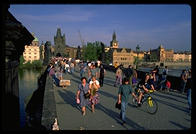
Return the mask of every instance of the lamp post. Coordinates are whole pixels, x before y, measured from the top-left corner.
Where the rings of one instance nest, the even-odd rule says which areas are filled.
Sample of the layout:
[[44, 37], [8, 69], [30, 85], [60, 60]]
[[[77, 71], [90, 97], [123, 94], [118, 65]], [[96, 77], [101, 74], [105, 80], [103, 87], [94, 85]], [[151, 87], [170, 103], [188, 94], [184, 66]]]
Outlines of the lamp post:
[[138, 57], [140, 49], [140, 46], [138, 44], [136, 47], [137, 58], [136, 63], [136, 70], [138, 67], [138, 62], [139, 58]]

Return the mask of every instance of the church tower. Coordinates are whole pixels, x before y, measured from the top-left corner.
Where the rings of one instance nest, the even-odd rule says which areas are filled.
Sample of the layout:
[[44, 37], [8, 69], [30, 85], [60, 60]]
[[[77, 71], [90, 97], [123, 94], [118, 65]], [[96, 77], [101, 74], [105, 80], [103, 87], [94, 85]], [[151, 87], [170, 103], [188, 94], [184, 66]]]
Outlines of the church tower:
[[63, 56], [65, 52], [64, 53], [66, 45], [65, 40], [65, 35], [64, 33], [62, 37], [61, 33], [61, 29], [59, 28], [58, 27], [56, 36], [54, 36], [54, 38], [55, 52], [54, 51], [55, 57], [58, 52], [59, 54], [60, 52], [61, 56]]
[[116, 33], [114, 32], [112, 37], [112, 41], [110, 43], [110, 47], [113, 48], [118, 48], [119, 46], [119, 44], [117, 40], [116, 39]]

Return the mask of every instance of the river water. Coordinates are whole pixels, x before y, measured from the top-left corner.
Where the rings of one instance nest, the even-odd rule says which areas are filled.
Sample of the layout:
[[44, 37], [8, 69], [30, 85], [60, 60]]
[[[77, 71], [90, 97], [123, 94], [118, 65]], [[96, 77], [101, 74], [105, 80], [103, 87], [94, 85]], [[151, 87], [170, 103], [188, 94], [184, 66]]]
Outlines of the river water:
[[[168, 75], [173, 76], [180, 77], [181, 74], [183, 69], [187, 69], [185, 70], [192, 68], [189, 66], [186, 66], [182, 67], [177, 67], [173, 68], [175, 67], [171, 68], [168, 67]], [[150, 72], [153, 68], [148, 68], [144, 67], [146, 68], [142, 67], [139, 67], [139, 70], [146, 72]]]
[[32, 70], [20, 69], [18, 70], [19, 74], [18, 72], [19, 84], [19, 93], [20, 109], [20, 126], [23, 127], [25, 126], [25, 119], [26, 121], [25, 117], [26, 113], [25, 115], [25, 108], [27, 103], [27, 99], [28, 101], [30, 97], [33, 93], [38, 87], [37, 80], [38, 82], [38, 77], [40, 76], [41, 72], [41, 70]]

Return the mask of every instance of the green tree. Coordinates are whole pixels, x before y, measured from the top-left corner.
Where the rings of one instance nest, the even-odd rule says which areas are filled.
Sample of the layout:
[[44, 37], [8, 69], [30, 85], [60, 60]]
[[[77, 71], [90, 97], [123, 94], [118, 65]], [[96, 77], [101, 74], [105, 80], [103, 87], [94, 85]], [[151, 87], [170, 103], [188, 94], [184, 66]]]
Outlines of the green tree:
[[33, 68], [37, 69], [42, 68], [42, 64], [41, 60], [36, 60], [32, 61], [32, 68]]
[[22, 56], [24, 55], [21, 55], [19, 61], [19, 68], [23, 68], [24, 65], [23, 64], [25, 61], [24, 57]]

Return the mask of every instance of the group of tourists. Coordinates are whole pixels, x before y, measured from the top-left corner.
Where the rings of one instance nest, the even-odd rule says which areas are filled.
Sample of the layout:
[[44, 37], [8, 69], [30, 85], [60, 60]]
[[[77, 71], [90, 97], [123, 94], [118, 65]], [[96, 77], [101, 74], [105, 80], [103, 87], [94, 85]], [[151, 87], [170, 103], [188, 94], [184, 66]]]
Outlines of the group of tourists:
[[55, 57], [51, 58], [51, 60], [49, 66], [48, 65], [47, 70], [48, 72], [50, 77], [52, 77], [53, 81], [55, 86], [60, 86], [60, 81], [63, 80], [63, 72], [64, 74], [68, 73], [71, 74], [75, 71], [76, 61], [74, 59], [59, 57]]
[[[80, 62], [79, 65], [80, 70], [81, 84], [78, 85], [78, 90], [76, 94], [76, 98], [77, 102], [82, 108], [82, 115], [84, 116], [86, 113], [86, 106], [89, 104], [91, 104], [92, 112], [95, 112], [95, 103], [96, 105], [99, 101], [99, 94], [98, 92], [100, 88], [101, 87], [103, 86], [104, 76], [106, 72], [102, 64], [99, 64], [97, 61], [96, 63], [92, 62]], [[85, 73], [87, 73], [87, 76], [88, 78], [85, 77]], [[99, 78], [99, 82], [98, 80]]]
[[[77, 104], [80, 104], [82, 111], [82, 115], [85, 116], [86, 114], [86, 106], [91, 104], [91, 109], [94, 114], [95, 110], [95, 106], [99, 101], [100, 94], [99, 93], [100, 88], [103, 86], [104, 78], [106, 71], [102, 63], [100, 62], [89, 62], [81, 61], [77, 64], [74, 60], [70, 60], [63, 58], [53, 58], [48, 68], [48, 73], [53, 79], [55, 84], [59, 87], [59, 81], [63, 79], [62, 77], [62, 73], [72, 73], [75, 71], [75, 67], [78, 66], [80, 74], [81, 83], [79, 83], [78, 88], [76, 94], [76, 100]], [[167, 79], [168, 71], [168, 67], [166, 66], [160, 69], [157, 65], [151, 72], [145, 74], [145, 75], [142, 79], [138, 79], [138, 75], [137, 70], [130, 65], [126, 69], [120, 64], [116, 69], [114, 87], [119, 87], [118, 92], [118, 98], [117, 103], [121, 105], [120, 117], [125, 125], [126, 121], [126, 110], [130, 94], [137, 100], [138, 106], [141, 106], [141, 100], [144, 94], [151, 90], [158, 90], [163, 91], [161, 90], [169, 91], [171, 86], [171, 82]], [[181, 85], [181, 91], [184, 92], [186, 84], [191, 85], [191, 70], [187, 71], [183, 70], [181, 77], [182, 80]], [[191, 100], [191, 86], [189, 86], [187, 92], [188, 103], [190, 111], [192, 109]], [[136, 96], [135, 92], [139, 92], [139, 96]], [[143, 90], [138, 91], [139, 87]]]

